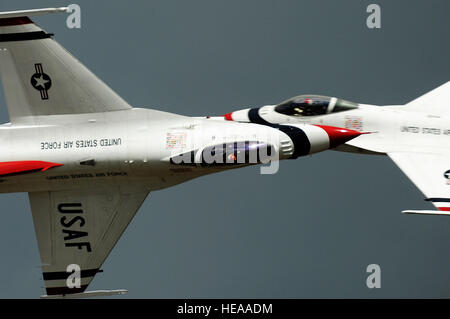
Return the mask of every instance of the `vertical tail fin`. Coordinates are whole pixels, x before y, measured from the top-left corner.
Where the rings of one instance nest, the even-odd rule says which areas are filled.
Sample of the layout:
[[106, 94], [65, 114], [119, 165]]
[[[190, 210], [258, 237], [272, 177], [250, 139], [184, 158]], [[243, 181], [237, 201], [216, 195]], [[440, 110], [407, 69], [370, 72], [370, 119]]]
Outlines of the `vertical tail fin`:
[[446, 114], [450, 112], [450, 81], [423, 95], [412, 101], [407, 104], [407, 109], [420, 112], [425, 112], [430, 113], [436, 115], [442, 115]]
[[41, 14], [51, 12], [61, 12], [63, 8], [57, 9], [42, 9], [0, 13], [0, 72], [11, 122], [22, 122], [34, 116], [41, 115], [88, 113], [129, 109], [131, 107], [120, 97], [54, 40], [52, 39], [53, 35], [46, 32], [31, 21], [32, 20], [23, 14]]

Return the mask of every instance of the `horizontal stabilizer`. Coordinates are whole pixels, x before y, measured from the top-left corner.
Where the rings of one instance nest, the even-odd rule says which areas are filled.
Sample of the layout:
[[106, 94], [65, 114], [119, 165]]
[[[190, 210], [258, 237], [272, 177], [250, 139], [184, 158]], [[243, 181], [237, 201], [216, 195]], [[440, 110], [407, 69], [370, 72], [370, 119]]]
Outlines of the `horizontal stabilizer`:
[[90, 291], [65, 295], [42, 295], [41, 298], [44, 299], [60, 299], [64, 298], [67, 299], [84, 298], [95, 297], [104, 296], [119, 295], [123, 295], [129, 292], [128, 291], [128, 290], [123, 289], [119, 289], [117, 290], [104, 290]]
[[450, 216], [450, 211], [446, 211], [430, 210], [404, 210], [406, 211], [402, 211], [402, 213], [406, 214], [410, 214], [427, 215], [439, 215]]
[[67, 12], [68, 7], [62, 7], [58, 8], [50, 8], [34, 9], [24, 10], [14, 11], [4, 12], [0, 12], [0, 18], [11, 18], [15, 17], [32, 16], [54, 13]]

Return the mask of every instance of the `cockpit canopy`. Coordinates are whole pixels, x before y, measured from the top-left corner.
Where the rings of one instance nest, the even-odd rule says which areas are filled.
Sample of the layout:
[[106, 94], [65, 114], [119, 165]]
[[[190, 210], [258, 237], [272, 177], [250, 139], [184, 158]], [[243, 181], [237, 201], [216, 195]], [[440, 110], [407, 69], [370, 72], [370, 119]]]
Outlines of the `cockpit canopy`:
[[348, 101], [331, 97], [316, 95], [299, 95], [283, 102], [279, 104], [275, 107], [275, 111], [279, 113], [291, 116], [314, 116], [345, 111], [358, 108], [358, 104], [353, 102]]

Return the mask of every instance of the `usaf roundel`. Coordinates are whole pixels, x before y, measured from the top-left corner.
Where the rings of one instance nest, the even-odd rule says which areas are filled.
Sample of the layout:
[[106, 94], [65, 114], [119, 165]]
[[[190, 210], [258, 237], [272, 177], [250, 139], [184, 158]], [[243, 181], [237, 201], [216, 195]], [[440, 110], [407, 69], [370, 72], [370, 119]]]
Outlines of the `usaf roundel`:
[[36, 90], [40, 91], [41, 99], [46, 101], [49, 97], [48, 96], [48, 91], [50, 88], [52, 84], [51, 78], [46, 74], [44, 72], [42, 66], [42, 64], [38, 63], [39, 64], [35, 64], [35, 69], [36, 73], [32, 75], [31, 80], [30, 79], [31, 84]]
[[450, 179], [450, 170], [447, 170], [444, 174], [444, 176], [446, 179]]

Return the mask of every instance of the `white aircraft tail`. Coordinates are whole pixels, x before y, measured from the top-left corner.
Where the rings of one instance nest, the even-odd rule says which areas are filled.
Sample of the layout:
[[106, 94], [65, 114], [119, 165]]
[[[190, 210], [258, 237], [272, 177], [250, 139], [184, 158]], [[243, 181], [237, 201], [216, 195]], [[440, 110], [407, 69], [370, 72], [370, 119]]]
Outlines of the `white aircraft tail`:
[[53, 34], [48, 33], [36, 25], [28, 16], [50, 13], [64, 12], [66, 8], [51, 8], [20, 11], [0, 12], [0, 72], [11, 122], [15, 123], [32, 122], [34, 116], [44, 115], [69, 114], [100, 112], [129, 109], [132, 107], [120, 97], [54, 40], [52, 38]]
[[421, 112], [426, 112], [431, 115], [438, 115], [436, 116], [444, 115], [450, 113], [450, 81], [449, 81], [435, 89], [406, 104], [408, 110], [416, 111]]

